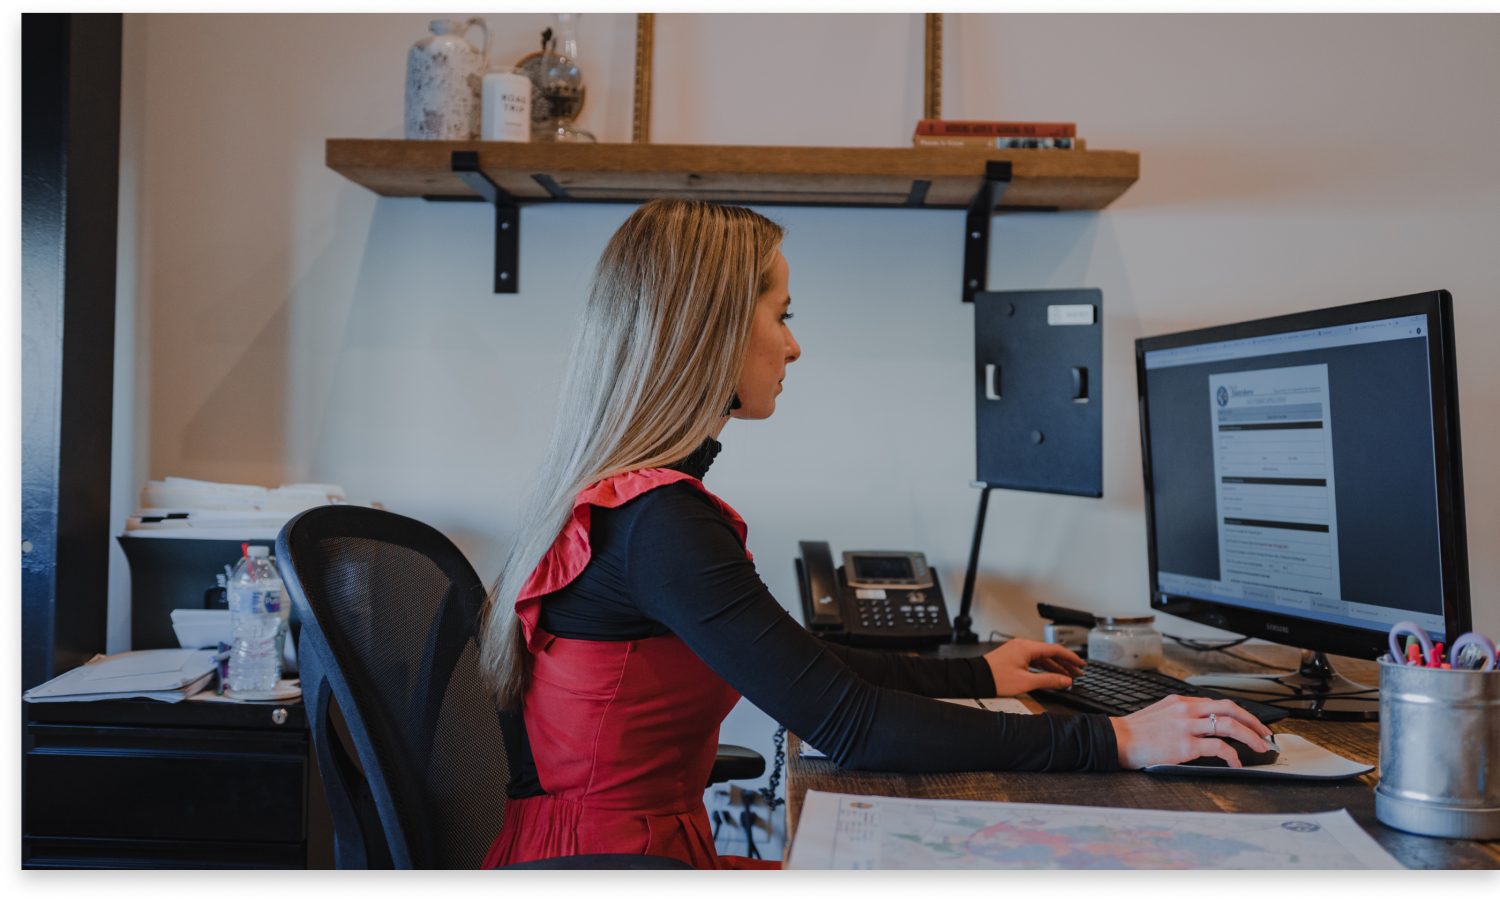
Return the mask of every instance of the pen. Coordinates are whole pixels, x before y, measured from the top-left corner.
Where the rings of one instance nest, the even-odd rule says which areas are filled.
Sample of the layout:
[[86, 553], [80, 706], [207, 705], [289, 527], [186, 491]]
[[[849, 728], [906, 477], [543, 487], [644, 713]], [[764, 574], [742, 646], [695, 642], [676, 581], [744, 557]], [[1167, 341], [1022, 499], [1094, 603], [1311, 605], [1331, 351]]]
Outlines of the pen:
[[221, 696], [225, 693], [228, 668], [228, 662], [231, 646], [221, 641], [218, 645], [218, 650], [213, 658], [216, 663], [217, 679], [215, 694]]

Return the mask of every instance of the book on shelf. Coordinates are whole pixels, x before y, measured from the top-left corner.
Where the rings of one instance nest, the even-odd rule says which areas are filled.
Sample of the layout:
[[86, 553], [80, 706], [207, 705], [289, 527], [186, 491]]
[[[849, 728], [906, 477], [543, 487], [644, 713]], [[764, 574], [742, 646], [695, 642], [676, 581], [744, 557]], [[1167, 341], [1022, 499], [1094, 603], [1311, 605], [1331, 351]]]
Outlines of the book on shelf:
[[925, 136], [1031, 137], [1071, 138], [1076, 136], [1076, 124], [1069, 122], [1039, 122], [919, 119], [914, 134]]
[[1005, 149], [1042, 149], [1077, 150], [1085, 149], [1086, 142], [1082, 138], [1064, 137], [959, 137], [915, 135], [913, 139], [913, 146], [920, 147]]

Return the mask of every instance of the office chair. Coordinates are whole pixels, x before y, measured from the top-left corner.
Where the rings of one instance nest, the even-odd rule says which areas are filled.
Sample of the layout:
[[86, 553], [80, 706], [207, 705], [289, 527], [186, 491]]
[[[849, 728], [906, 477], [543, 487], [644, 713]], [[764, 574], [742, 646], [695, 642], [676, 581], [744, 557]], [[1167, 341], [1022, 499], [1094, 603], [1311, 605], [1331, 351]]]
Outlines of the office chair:
[[[476, 627], [486, 590], [462, 553], [443, 534], [423, 523], [388, 512], [338, 504], [311, 509], [288, 521], [278, 536], [276, 553], [283, 582], [302, 622], [297, 655], [311, 735], [334, 826], [335, 863], [338, 868], [476, 868], [501, 827], [509, 772], [500, 715], [479, 678]], [[567, 857], [521, 864], [516, 868], [687, 868], [681, 861], [641, 855], [610, 854]], [[747, 748], [722, 748], [709, 782], [756, 777], [764, 771], [764, 758]], [[354, 756], [339, 735], [332, 715], [336, 706]]]

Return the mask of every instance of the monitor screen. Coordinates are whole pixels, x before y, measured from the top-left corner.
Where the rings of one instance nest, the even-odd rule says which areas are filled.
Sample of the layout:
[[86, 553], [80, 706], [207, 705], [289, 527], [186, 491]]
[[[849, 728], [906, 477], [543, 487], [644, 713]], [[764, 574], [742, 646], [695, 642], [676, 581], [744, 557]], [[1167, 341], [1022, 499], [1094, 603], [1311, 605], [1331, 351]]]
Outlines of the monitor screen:
[[1153, 607], [1235, 632], [1308, 649], [1373, 658], [1381, 653], [1391, 625], [1408, 620], [1446, 641], [1469, 625], [1455, 388], [1452, 375], [1451, 300], [1444, 291], [1140, 340], [1136, 343]]

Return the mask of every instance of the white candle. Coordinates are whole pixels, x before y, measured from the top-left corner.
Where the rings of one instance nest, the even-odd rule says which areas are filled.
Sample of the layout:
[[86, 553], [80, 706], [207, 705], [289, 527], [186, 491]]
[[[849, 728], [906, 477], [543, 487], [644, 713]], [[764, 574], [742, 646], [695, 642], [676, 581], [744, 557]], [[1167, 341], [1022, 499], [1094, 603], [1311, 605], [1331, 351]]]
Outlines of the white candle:
[[483, 140], [526, 142], [530, 140], [532, 83], [524, 73], [517, 69], [491, 69], [485, 74], [482, 84], [482, 121], [481, 136]]

